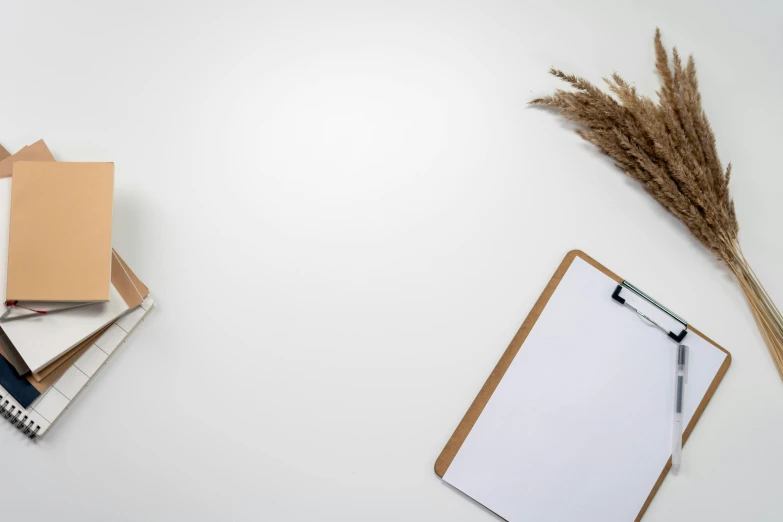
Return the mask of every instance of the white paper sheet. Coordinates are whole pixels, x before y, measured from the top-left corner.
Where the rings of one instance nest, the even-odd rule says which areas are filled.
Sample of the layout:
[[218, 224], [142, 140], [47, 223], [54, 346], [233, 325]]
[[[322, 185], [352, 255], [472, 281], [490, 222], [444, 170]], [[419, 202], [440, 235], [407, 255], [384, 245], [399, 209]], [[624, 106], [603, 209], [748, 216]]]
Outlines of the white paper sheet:
[[79, 343], [103, 327], [115, 320], [128, 310], [128, 306], [114, 285], [110, 285], [109, 302], [93, 304], [42, 315], [35, 315], [21, 319], [2, 322], [1, 326], [21, 357], [32, 371], [36, 372]]
[[[576, 257], [445, 474], [444, 480], [510, 522], [560, 522], [568, 520], [599, 520], [603, 522], [630, 522], [635, 519], [671, 454], [676, 344], [610, 297], [617, 283], [581, 259]], [[690, 347], [689, 373], [684, 398], [685, 423], [689, 422], [727, 355], [690, 331], [683, 342]], [[646, 303], [634, 298], [634, 305], [664, 322], [668, 320]], [[663, 325], [675, 330], [677, 322], [671, 321]], [[687, 470], [687, 452], [682, 467]]]

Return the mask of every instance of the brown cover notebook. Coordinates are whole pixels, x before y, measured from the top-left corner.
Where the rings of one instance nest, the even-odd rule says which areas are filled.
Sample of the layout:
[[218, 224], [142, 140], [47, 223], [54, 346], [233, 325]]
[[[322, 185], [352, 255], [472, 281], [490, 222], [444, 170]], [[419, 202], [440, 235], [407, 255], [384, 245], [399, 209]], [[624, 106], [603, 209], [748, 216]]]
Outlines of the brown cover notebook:
[[106, 301], [109, 297], [112, 255], [111, 243], [114, 167], [111, 163], [20, 162], [13, 163], [13, 177], [6, 300], [37, 301]]

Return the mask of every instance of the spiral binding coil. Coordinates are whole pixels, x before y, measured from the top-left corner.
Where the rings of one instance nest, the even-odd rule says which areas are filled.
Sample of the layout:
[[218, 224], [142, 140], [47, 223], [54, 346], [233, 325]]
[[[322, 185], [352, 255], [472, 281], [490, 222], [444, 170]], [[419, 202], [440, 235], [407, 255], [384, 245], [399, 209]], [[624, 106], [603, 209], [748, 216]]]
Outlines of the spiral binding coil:
[[1, 416], [12, 424], [24, 435], [29, 437], [30, 439], [35, 440], [40, 429], [40, 426], [36, 425], [32, 418], [28, 420], [28, 416], [24, 415], [20, 420], [20, 417], [24, 410], [18, 408], [0, 393], [0, 416]]

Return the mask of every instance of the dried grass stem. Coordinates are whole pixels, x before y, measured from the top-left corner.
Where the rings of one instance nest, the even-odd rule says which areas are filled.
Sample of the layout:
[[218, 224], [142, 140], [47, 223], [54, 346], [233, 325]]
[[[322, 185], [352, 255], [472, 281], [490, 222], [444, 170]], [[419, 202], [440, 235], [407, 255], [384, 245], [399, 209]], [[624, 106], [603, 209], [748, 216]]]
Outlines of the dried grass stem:
[[533, 100], [531, 104], [558, 109], [563, 116], [582, 125], [577, 131], [581, 137], [595, 145], [630, 177], [640, 182], [648, 193], [682, 222], [698, 241], [723, 260], [738, 280], [780, 375], [783, 380], [783, 317], [751, 268], [740, 247], [738, 240], [739, 229], [733, 201], [728, 193], [732, 169], [730, 163], [724, 170], [717, 153], [715, 137], [702, 106], [694, 59], [690, 56], [684, 66], [676, 47], [672, 52], [671, 65], [659, 31], [655, 32], [656, 68], [662, 81], [657, 104], [649, 98], [638, 94], [635, 88], [615, 73], [606, 82], [610, 95], [584, 79], [553, 68], [550, 72], [570, 85], [574, 91], [557, 90], [553, 95]]

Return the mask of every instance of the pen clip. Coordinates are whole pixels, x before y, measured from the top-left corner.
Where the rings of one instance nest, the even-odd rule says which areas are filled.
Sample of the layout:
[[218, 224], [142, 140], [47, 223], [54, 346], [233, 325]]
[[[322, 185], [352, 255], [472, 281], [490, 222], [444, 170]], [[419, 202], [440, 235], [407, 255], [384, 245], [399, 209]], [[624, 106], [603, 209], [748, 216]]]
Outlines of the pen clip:
[[683, 380], [686, 385], [688, 383], [689, 351], [690, 353], [689, 346], [680, 344], [682, 345], [678, 345], [678, 359], [677, 364], [682, 367], [683, 376]]

